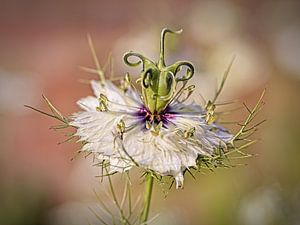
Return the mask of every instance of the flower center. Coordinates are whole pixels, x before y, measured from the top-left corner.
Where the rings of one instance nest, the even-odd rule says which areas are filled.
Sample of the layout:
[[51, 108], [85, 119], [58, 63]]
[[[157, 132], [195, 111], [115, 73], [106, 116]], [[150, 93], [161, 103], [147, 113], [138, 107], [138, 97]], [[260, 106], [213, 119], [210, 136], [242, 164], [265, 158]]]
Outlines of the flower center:
[[164, 126], [165, 128], [170, 121], [170, 119], [174, 118], [176, 116], [173, 114], [169, 113], [169, 109], [167, 108], [163, 111], [159, 113], [155, 111], [156, 112], [152, 113], [145, 107], [142, 107], [136, 114], [136, 115], [142, 123], [143, 124], [153, 124], [157, 125], [161, 123], [162, 123], [163, 128]]

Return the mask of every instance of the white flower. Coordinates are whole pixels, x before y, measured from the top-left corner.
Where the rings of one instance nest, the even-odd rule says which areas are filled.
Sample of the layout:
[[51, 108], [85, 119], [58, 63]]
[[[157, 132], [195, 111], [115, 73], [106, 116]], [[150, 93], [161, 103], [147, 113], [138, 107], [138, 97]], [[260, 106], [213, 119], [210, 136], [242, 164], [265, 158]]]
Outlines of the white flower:
[[[109, 81], [102, 85], [99, 82], [91, 81], [92, 87], [96, 96], [103, 94], [108, 97], [107, 110], [102, 111], [96, 110], [99, 105], [98, 98], [90, 96], [78, 101], [79, 106], [85, 111], [74, 114], [71, 125], [77, 127], [77, 131], [76, 135], [80, 137], [80, 141], [84, 141], [83, 151], [93, 152], [99, 160], [108, 160], [110, 164], [110, 172], [123, 172], [135, 165], [152, 170], [161, 175], [170, 175], [175, 176], [177, 187], [181, 186], [183, 181], [183, 172], [190, 167], [196, 167], [196, 160], [199, 155], [211, 155], [216, 147], [222, 144], [229, 142], [232, 137], [226, 130], [214, 124], [208, 125], [203, 117], [207, 114], [200, 107], [194, 104], [186, 105], [179, 103], [173, 103], [160, 115], [163, 123], [159, 131], [154, 128], [146, 129], [149, 113], [136, 93], [132, 90], [123, 93], [122, 91]], [[125, 124], [124, 130], [120, 132], [120, 122]]]
[[[183, 176], [185, 171], [192, 167], [196, 167], [198, 156], [211, 156], [220, 145], [225, 145], [232, 139], [232, 135], [223, 128], [213, 123], [208, 122], [207, 118], [208, 112], [195, 103], [183, 103], [189, 96], [193, 89], [193, 85], [186, 87], [187, 80], [191, 78], [194, 72], [192, 65], [187, 62], [181, 61], [170, 66], [166, 67], [164, 61], [164, 35], [171, 30], [164, 29], [162, 33], [161, 44], [161, 56], [159, 62], [156, 64], [137, 53], [129, 53], [125, 55], [125, 62], [130, 65], [135, 66], [143, 61], [143, 68], [140, 81], [142, 88], [141, 94], [131, 85], [129, 76], [126, 76], [127, 86], [123, 90], [114, 85], [111, 81], [104, 80], [100, 81], [90, 81], [95, 97], [89, 96], [78, 101], [79, 106], [85, 111], [74, 114], [69, 124], [77, 128], [76, 134], [84, 144], [81, 151], [92, 152], [99, 161], [105, 161], [109, 163], [109, 172], [124, 172], [135, 166], [150, 170], [160, 175], [172, 175], [175, 179], [177, 188], [183, 185]], [[185, 77], [176, 78], [176, 73], [184, 66], [188, 66]], [[142, 60], [134, 64], [128, 61], [129, 56], [137, 56]], [[176, 91], [179, 82], [183, 83], [182, 89]]]

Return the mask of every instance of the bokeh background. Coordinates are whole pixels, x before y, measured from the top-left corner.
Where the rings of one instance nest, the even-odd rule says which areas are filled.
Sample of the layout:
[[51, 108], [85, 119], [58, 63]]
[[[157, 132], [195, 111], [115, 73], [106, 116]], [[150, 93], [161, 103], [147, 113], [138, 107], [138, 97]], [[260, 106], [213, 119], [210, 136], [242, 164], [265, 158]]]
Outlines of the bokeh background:
[[[101, 224], [90, 211], [89, 207], [96, 207], [97, 203], [93, 190], [105, 191], [107, 185], [99, 183], [97, 168], [91, 167], [91, 161], [82, 157], [71, 160], [79, 146], [73, 143], [56, 144], [64, 139], [63, 133], [47, 129], [57, 122], [24, 108], [24, 103], [47, 111], [40, 94], [45, 94], [66, 116], [77, 110], [76, 100], [92, 93], [85, 81], [96, 77], [79, 70], [79, 66], [94, 67], [87, 41], [87, 33], [91, 33], [101, 64], [105, 63], [110, 52], [114, 58], [114, 76], [123, 76], [128, 69], [123, 65], [122, 58], [124, 52], [131, 50], [139, 51], [150, 57], [157, 57], [160, 30], [167, 26], [174, 29], [184, 28], [183, 35], [168, 37], [167, 63], [180, 58], [193, 61], [197, 70], [194, 80], [199, 85], [197, 91], [207, 98], [212, 96], [232, 55], [237, 57], [220, 101], [237, 99], [252, 106], [266, 86], [265, 106], [259, 117], [267, 119], [256, 135], [261, 141], [248, 151], [258, 156], [240, 162], [248, 165], [197, 175], [195, 181], [187, 175], [184, 190], [170, 190], [168, 196], [164, 196], [164, 188], [156, 184], [151, 215], [162, 213], [152, 224], [200, 224], [204, 225], [235, 224], [251, 225], [300, 224], [300, 103], [300, 1], [245, 0], [217, 1], [168, 0], [164, 1], [81, 1], [77, 0], [69, 1], [0, 0], [0, 189], [0, 225], [58, 225]], [[247, 115], [244, 109], [226, 117], [227, 121], [239, 120]], [[130, 70], [134, 75], [138, 70]]]

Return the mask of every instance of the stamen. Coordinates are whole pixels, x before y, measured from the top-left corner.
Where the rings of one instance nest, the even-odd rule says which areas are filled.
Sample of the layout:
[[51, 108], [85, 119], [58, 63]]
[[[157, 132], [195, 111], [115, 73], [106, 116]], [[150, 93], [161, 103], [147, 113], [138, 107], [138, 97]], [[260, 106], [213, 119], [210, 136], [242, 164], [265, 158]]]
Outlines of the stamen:
[[186, 140], [187, 139], [194, 136], [195, 132], [195, 127], [193, 127], [189, 129], [184, 131], [183, 136]]
[[99, 99], [98, 97], [99, 105], [96, 109], [99, 111], [103, 112], [108, 110], [108, 100], [106, 96], [102, 94], [101, 93]]
[[122, 138], [124, 131], [125, 133], [125, 122], [121, 119], [117, 124], [117, 131]]
[[206, 108], [206, 113], [205, 122], [206, 120], [207, 124], [211, 124], [212, 123], [216, 120], [216, 116], [214, 115], [216, 106], [210, 101], [208, 101]]
[[129, 73], [125, 73], [127, 74], [125, 76], [121, 83], [120, 88], [125, 92], [127, 91], [130, 86], [131, 88], [131, 79]]
[[[195, 85], [192, 85], [188, 86], [188, 87], [184, 89], [182, 93], [186, 91], [187, 91], [187, 94], [183, 100], [180, 100], [180, 103], [182, 103], [186, 101], [191, 95], [194, 91], [195, 89]], [[180, 97], [179, 95], [178, 99]]]
[[152, 127], [152, 123], [151, 122], [147, 120], [146, 123], [146, 128], [149, 129]]
[[[195, 89], [195, 85], [191, 85], [187, 87], [183, 86], [178, 93], [179, 94], [175, 96], [173, 100], [172, 98], [172, 102], [179, 101], [177, 102], [182, 103], [186, 101], [191, 95]], [[178, 99], [184, 94], [182, 93], [187, 92], [186, 96], [181, 100]]]
[[179, 91], [175, 94], [171, 100], [169, 101], [168, 106], [172, 104], [174, 102], [178, 100], [178, 99], [181, 95], [184, 90], [187, 83], [187, 81], [183, 82], [182, 86]]
[[159, 124], [154, 127], [153, 123], [152, 126], [150, 130], [151, 132], [154, 136], [158, 136], [163, 125], [162, 121], [160, 121]]

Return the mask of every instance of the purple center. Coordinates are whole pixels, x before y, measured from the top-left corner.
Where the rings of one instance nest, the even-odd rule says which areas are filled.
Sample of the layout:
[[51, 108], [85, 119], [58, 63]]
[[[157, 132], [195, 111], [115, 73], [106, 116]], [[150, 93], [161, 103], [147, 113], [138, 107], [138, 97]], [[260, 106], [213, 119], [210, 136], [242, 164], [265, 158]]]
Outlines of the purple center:
[[151, 123], [159, 124], [161, 122], [163, 123], [163, 127], [166, 127], [170, 120], [174, 118], [175, 116], [176, 115], [171, 112], [170, 113], [170, 108], [168, 107], [163, 111], [159, 113], [155, 112], [152, 114], [147, 108], [143, 107], [136, 113], [136, 115], [143, 124], [146, 124], [147, 121]]

